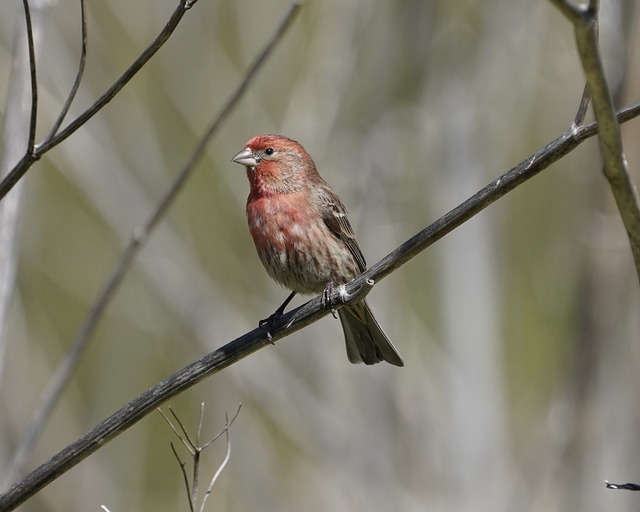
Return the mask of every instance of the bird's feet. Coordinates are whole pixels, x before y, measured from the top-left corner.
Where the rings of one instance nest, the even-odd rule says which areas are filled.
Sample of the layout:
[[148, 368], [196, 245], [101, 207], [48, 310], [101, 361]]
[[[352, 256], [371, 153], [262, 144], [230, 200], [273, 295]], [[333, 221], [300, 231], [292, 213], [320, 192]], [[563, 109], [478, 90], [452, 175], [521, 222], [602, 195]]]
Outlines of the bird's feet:
[[[284, 311], [296, 294], [296, 292], [292, 292], [276, 311], [270, 316], [266, 319], [260, 320], [258, 327], [266, 331], [268, 339], [272, 344], [274, 344], [271, 333], [272, 328], [275, 321], [284, 314]], [[286, 326], [286, 328], [290, 326], [293, 320]]]
[[275, 343], [272, 339], [271, 331], [275, 322], [283, 314], [278, 310], [268, 317], [268, 318], [260, 320], [258, 325], [260, 329], [266, 331], [267, 336], [270, 343], [275, 345]]
[[[335, 305], [344, 303], [346, 295], [346, 288], [344, 284], [337, 286], [330, 280], [326, 285], [326, 286], [322, 294], [321, 300], [321, 304], [325, 307], [331, 307], [331, 313], [334, 318], [337, 318]], [[337, 287], [338, 291], [338, 300], [332, 300], [331, 298]]]

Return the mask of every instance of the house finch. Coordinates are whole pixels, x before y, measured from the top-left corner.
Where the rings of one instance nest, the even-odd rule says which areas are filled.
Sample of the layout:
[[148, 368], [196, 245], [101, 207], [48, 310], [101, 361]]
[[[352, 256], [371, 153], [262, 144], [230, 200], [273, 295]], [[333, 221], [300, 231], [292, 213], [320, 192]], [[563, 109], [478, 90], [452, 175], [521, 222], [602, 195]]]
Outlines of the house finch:
[[[334, 284], [344, 284], [354, 279], [366, 269], [366, 263], [346, 215], [347, 211], [339, 197], [320, 176], [310, 155], [298, 142], [280, 135], [260, 135], [249, 140], [246, 145], [232, 160], [246, 167], [250, 188], [246, 209], [250, 231], [260, 259], [268, 274], [277, 282], [293, 292], [274, 315], [281, 314], [295, 294], [319, 294]], [[362, 301], [356, 304], [342, 307], [338, 311], [345, 337], [348, 360], [353, 363], [375, 364], [383, 360], [397, 366], [403, 366], [403, 360], [378, 324], [366, 302]]]

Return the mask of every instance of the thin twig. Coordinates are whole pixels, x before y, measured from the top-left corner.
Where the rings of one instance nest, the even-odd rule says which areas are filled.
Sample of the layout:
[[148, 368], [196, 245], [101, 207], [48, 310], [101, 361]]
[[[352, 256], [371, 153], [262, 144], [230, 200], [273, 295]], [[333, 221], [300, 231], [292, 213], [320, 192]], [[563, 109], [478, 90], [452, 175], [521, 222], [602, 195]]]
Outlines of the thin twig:
[[31, 450], [79, 362], [98, 323], [115, 294], [139, 251], [143, 246], [186, 182], [199, 160], [203, 156], [208, 145], [223, 123], [235, 108], [260, 69], [289, 28], [301, 6], [300, 1], [294, 1], [290, 5], [279, 26], [248, 70], [223, 107], [221, 111], [201, 138], [185, 164], [146, 222], [134, 230], [132, 237], [98, 295], [64, 358], [56, 369], [44, 392], [9, 466], [8, 475], [19, 474]]
[[27, 146], [27, 153], [33, 152], [35, 141], [37, 118], [38, 99], [37, 86], [36, 63], [31, 13], [28, 0], [23, 0], [23, 4], [26, 26], [26, 32], [28, 45], [30, 72], [31, 86], [31, 94], [32, 98], [29, 131]]
[[[189, 502], [189, 508], [191, 512], [194, 512], [194, 503], [192, 499], [189, 482], [185, 467], [187, 465], [180, 458], [177, 452], [173, 443], [170, 443], [171, 448], [174, 455], [179, 465], [182, 474], [186, 489]], [[173, 431], [177, 434], [175, 430]]]
[[596, 120], [599, 126], [599, 143], [605, 175], [609, 183], [629, 239], [638, 277], [640, 281], [640, 199], [635, 186], [631, 179], [624, 154], [620, 129], [609, 87], [600, 55], [598, 43], [598, 0], [590, 0], [586, 6], [569, 0], [550, 0], [574, 25], [575, 37], [579, 55], [587, 83]]
[[[228, 423], [227, 427], [225, 428], [229, 428], [234, 422], [238, 416], [242, 407], [242, 403], [239, 403], [238, 407], [234, 415]], [[225, 431], [226, 430], [223, 430], [206, 443], [202, 447], [203, 450], [218, 439]]]
[[200, 408], [198, 421], [198, 425], [196, 429], [196, 451], [193, 457], [193, 479], [192, 496], [191, 498], [194, 503], [197, 503], [197, 499], [199, 490], [199, 474], [200, 462], [201, 458], [200, 455], [203, 449], [200, 444], [200, 432], [202, 424], [203, 418], [203, 412], [204, 402], [202, 402]]
[[[168, 417], [164, 413], [161, 408], [157, 408], [157, 410], [161, 415], [165, 421], [169, 426], [188, 451], [192, 454], [194, 453], [194, 449], [193, 445], [184, 438], [181, 432], [176, 428]], [[172, 409], [169, 407], [170, 411]]]
[[581, 98], [581, 100], [575, 116], [574, 123], [577, 126], [582, 126], [584, 122], [588, 109], [590, 101], [590, 98], [588, 86], [585, 84]]
[[204, 401], [200, 403], [200, 408], [198, 420], [198, 424], [196, 434], [196, 442], [198, 446], [200, 446], [201, 434], [204, 418], [204, 413], [205, 403]]
[[605, 480], [605, 484], [606, 488], [611, 489], [623, 490], [640, 491], [640, 484], [632, 483], [619, 484], [611, 483]]
[[185, 446], [190, 447], [189, 450], [194, 456], [198, 449], [198, 445], [193, 442], [189, 436], [188, 432], [177, 415], [169, 405], [169, 410], [172, 415], [178, 424], [180, 428], [182, 435], [186, 440]]
[[[229, 420], [228, 414], [225, 414], [225, 428], [213, 438], [203, 445], [199, 444], [199, 433], [196, 434], [197, 441], [192, 450], [190, 446], [188, 449], [192, 457], [193, 474], [191, 486], [189, 482], [185, 467], [186, 465], [180, 458], [172, 442], [170, 444], [171, 448], [178, 463], [183, 476], [189, 501], [190, 509], [193, 511], [198, 499], [198, 484], [200, 465], [200, 456], [202, 452], [223, 434], [227, 434], [227, 452], [224, 460], [215, 473], [205, 494], [200, 508], [200, 512], [204, 511], [205, 504], [212, 489], [215, 482], [228, 462], [230, 455], [230, 444], [229, 429], [239, 414], [242, 404], [240, 403], [233, 417]], [[184, 438], [190, 438], [183, 425], [177, 414], [170, 409], [175, 419], [181, 427], [180, 433], [160, 408], [158, 410], [177, 437], [185, 444]], [[201, 402], [197, 431], [201, 430], [203, 420], [204, 402]]]
[[87, 50], [87, 26], [85, 0], [80, 0], [81, 16], [81, 55], [77, 73], [73, 84], [63, 107], [58, 117], [51, 128], [51, 129], [45, 140], [50, 140], [54, 137], [66, 116], [71, 105], [79, 88], [85, 67]]
[[205, 507], [207, 501], [218, 478], [226, 466], [230, 458], [231, 452], [230, 429], [231, 422], [229, 420], [228, 414], [225, 413], [226, 423], [225, 427], [224, 432], [226, 436], [226, 453], [224, 458], [222, 462], [213, 476], [207, 489], [203, 497], [202, 504], [201, 502], [200, 512], [204, 512]]
[[[284, 315], [274, 322], [270, 337], [262, 328], [256, 328], [168, 377], [133, 400], [37, 468], [0, 497], [0, 510], [7, 512], [14, 509], [60, 476], [139, 421], [159, 406], [208, 377], [217, 373], [256, 351], [268, 346], [316, 321], [330, 312], [320, 296]], [[512, 190], [537, 175], [598, 132], [598, 125], [594, 122], [580, 127], [572, 127], [556, 139], [510, 170], [407, 241], [346, 286], [346, 291], [354, 302], [361, 300], [360, 290], [369, 288], [373, 280], [379, 281], [447, 234]], [[621, 109], [618, 115], [621, 122], [637, 117], [640, 113], [640, 101]], [[328, 304], [339, 304], [341, 290], [338, 286], [329, 298]]]

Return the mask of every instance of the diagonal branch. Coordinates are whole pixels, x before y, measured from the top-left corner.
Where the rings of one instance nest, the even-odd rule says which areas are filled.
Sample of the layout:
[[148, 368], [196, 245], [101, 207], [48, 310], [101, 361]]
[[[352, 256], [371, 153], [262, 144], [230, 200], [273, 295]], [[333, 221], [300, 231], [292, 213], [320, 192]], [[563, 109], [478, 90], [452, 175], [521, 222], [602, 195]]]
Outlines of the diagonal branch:
[[[324, 305], [321, 297], [317, 297], [298, 308], [278, 318], [274, 323], [270, 335], [262, 329], [258, 328], [238, 338], [173, 374], [151, 388], [110, 416], [85, 435], [59, 452], [28, 475], [0, 497], [0, 510], [7, 512], [14, 509], [60, 476], [139, 421], [162, 404], [208, 377], [219, 372], [245, 357], [301, 329], [328, 314], [330, 306]], [[598, 132], [596, 123], [578, 127], [573, 127], [527, 159], [489, 184], [473, 196], [413, 237], [345, 287], [352, 301], [359, 301], [368, 292], [373, 281], [382, 279], [451, 231], [465, 222], [513, 189], [535, 176]], [[640, 102], [635, 102], [618, 113], [619, 121], [626, 121], [640, 115]], [[328, 304], [340, 303], [340, 287], [337, 287], [329, 299]]]

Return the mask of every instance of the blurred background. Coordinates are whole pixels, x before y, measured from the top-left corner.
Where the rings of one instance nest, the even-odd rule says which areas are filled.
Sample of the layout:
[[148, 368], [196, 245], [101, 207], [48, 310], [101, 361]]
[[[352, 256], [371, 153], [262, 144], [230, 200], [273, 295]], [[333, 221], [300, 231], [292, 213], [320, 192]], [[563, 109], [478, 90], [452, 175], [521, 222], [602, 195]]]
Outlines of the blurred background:
[[[203, 441], [223, 429], [226, 414], [244, 404], [231, 432], [231, 459], [210, 496], [208, 510], [333, 511], [565, 511], [638, 510], [638, 493], [606, 490], [603, 481], [640, 482], [640, 294], [628, 242], [601, 167], [596, 141], [591, 139], [551, 168], [513, 192], [379, 283], [368, 297], [376, 316], [405, 359], [405, 368], [352, 366], [347, 361], [339, 322], [329, 317], [239, 362], [170, 402], [186, 426], [194, 433], [201, 401], [205, 403]], [[243, 168], [229, 161], [251, 136], [267, 132], [283, 133], [302, 142], [346, 205], [369, 265], [571, 127], [584, 83], [569, 22], [548, 2], [409, 0], [307, 1], [294, 25], [220, 132], [110, 304], [72, 381], [26, 465], [31, 470], [159, 380], [253, 328], [282, 302], [288, 293], [269, 280], [254, 251], [244, 213], [248, 185]], [[10, 298], [0, 353], [0, 469], [6, 467], [50, 376], [65, 353], [135, 228], [144, 222], [287, 9], [287, 0], [201, 0], [188, 12], [167, 44], [114, 100], [79, 131], [36, 163], [10, 197], [16, 208], [13, 245], [3, 241], [2, 256], [16, 263], [16, 280], [4, 276]], [[159, 414], [152, 414], [42, 491], [21, 508], [25, 511], [150, 510], [188, 510], [182, 475], [168, 443], [177, 441]], [[177, 3], [164, 0], [88, 2], [88, 53], [86, 73], [68, 119], [79, 115], [117, 78], [163, 27]], [[80, 51], [80, 8], [75, 0], [34, 2], [40, 102], [37, 141], [45, 138], [74, 80]], [[600, 31], [607, 71], [619, 106], [640, 98], [639, 47], [636, 2], [616, 0], [603, 3]], [[23, 15], [19, 1], [0, 7], [0, 101], [6, 135], [9, 87]], [[640, 124], [633, 120], [623, 127], [628, 162], [636, 184], [640, 179]], [[221, 463], [226, 447], [222, 438], [204, 453], [201, 470], [202, 487]]]

